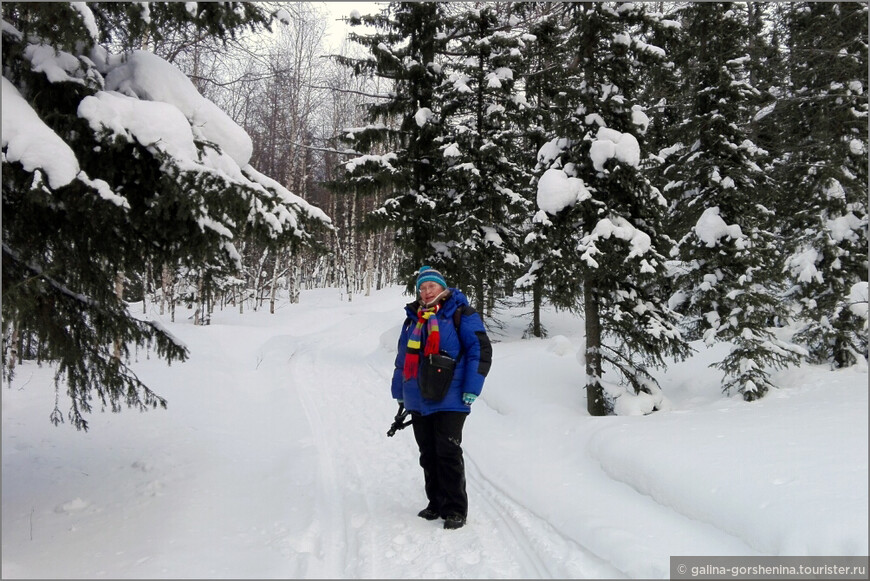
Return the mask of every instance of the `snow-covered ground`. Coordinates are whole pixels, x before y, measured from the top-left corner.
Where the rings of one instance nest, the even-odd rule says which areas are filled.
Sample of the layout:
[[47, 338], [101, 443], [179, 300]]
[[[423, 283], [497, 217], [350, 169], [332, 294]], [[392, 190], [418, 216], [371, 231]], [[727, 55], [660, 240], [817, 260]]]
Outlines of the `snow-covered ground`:
[[195, 327], [182, 310], [168, 328], [191, 348], [189, 361], [171, 366], [143, 352], [134, 367], [142, 379], [170, 402], [168, 410], [91, 414], [88, 434], [48, 423], [55, 399], [51, 369], [26, 364], [2, 391], [2, 578], [668, 578], [670, 555], [867, 555], [868, 540], [868, 390], [866, 369], [831, 370], [811, 365], [774, 374], [781, 389], [752, 404], [719, 393], [719, 372], [706, 366], [722, 357], [727, 345], [714, 346], [658, 375], [673, 409], [646, 416], [592, 418], [585, 413], [582, 366], [577, 357], [583, 346], [583, 323], [567, 313], [545, 312], [549, 338], [521, 340], [526, 320], [510, 316], [505, 330], [494, 334], [494, 363], [481, 398], [475, 403], [464, 434], [470, 506], [468, 526], [455, 532], [415, 516], [426, 500], [411, 429], [386, 437], [395, 410], [388, 383], [406, 296], [395, 287], [346, 302], [335, 289], [306, 291], [299, 305], [284, 304], [277, 313], [218, 311], [210, 327]]

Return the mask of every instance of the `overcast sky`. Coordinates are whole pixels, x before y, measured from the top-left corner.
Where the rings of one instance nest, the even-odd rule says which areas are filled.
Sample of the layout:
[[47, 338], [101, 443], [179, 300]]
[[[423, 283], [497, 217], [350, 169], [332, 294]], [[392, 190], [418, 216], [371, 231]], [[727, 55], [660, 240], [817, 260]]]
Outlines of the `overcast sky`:
[[377, 2], [318, 2], [330, 16], [327, 44], [333, 48], [336, 48], [340, 46], [350, 26], [340, 20], [341, 18], [346, 17], [354, 10], [358, 11], [360, 15], [373, 14], [379, 10]]

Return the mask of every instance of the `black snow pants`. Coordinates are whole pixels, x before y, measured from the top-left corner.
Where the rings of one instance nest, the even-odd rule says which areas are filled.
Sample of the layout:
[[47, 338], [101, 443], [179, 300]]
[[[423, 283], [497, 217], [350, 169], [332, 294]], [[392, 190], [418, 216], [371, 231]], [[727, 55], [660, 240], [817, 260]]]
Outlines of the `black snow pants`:
[[468, 413], [444, 411], [424, 416], [414, 412], [412, 425], [420, 453], [420, 464], [424, 471], [425, 491], [429, 502], [428, 507], [438, 512], [441, 516], [456, 515], [466, 518], [468, 506], [464, 462], [461, 446], [462, 438], [462, 430]]

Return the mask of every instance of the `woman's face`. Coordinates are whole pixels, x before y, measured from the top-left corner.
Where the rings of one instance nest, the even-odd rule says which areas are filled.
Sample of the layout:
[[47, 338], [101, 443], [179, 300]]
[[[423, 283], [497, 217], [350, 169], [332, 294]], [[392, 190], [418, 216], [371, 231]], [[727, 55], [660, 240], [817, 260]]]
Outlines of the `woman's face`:
[[439, 294], [445, 290], [440, 284], [432, 281], [426, 281], [421, 284], [419, 292], [422, 300], [424, 304], [429, 305], [436, 299]]

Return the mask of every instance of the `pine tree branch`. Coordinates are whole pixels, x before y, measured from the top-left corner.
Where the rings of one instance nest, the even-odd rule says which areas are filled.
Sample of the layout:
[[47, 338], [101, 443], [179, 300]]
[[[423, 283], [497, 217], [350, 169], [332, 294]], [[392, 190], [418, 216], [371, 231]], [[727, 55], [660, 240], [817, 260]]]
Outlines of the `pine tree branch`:
[[[45, 273], [41, 267], [25, 261], [21, 258], [19, 253], [3, 243], [2, 247], [3, 253], [15, 262], [21, 265], [27, 270], [35, 275], [29, 279], [41, 278], [62, 293], [90, 307], [103, 307], [100, 303], [91, 298], [71, 290]], [[17, 284], [25, 284], [26, 281]]]
[[320, 151], [329, 153], [333, 153], [339, 155], [356, 156], [363, 155], [357, 151], [339, 150], [332, 148], [318, 147], [302, 143], [294, 142], [291, 144], [296, 147], [313, 151]]
[[244, 76], [233, 80], [221, 82], [209, 77], [193, 74], [187, 74], [192, 81], [200, 81], [218, 87], [231, 87], [243, 83], [250, 83], [277, 78], [282, 74], [288, 73], [290, 69], [282, 69], [273, 72], [252, 76]]
[[[30, 280], [41, 278], [62, 294], [87, 307], [105, 311], [109, 310], [100, 302], [80, 293], [75, 292], [46, 274], [44, 270], [37, 265], [22, 260], [18, 252], [3, 243], [2, 246], [3, 252], [7, 257], [34, 274], [32, 277], [16, 284], [20, 286]], [[185, 345], [158, 324], [152, 321], [143, 321], [136, 319], [132, 319], [138, 323], [146, 325], [150, 327], [156, 332], [165, 336], [174, 344], [178, 347], [184, 350]]]
[[381, 99], [388, 99], [392, 98], [391, 96], [364, 92], [351, 89], [347, 89], [315, 85], [310, 85], [306, 84], [305, 87], [313, 89], [319, 89], [333, 91], [346, 94], [354, 94], [367, 97], [371, 97]]

